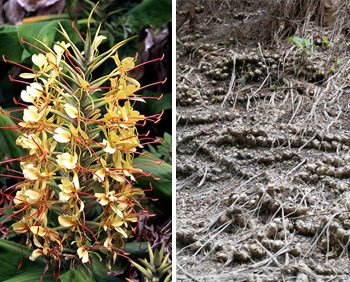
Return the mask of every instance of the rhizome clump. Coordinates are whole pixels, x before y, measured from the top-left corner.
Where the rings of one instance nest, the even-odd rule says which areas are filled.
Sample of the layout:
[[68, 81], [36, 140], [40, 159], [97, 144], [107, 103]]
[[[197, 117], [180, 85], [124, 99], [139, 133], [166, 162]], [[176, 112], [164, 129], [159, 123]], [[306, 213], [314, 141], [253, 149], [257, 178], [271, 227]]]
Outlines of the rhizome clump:
[[[350, 100], [349, 78], [350, 59], [346, 35], [348, 28], [345, 20], [350, 10], [346, 1], [326, 1], [264, 1], [225, 1], [204, 0], [182, 5], [178, 0], [177, 14], [179, 21], [177, 51], [177, 227], [177, 281], [302, 281], [350, 280], [349, 259], [350, 225]], [[288, 37], [312, 40], [312, 46], [302, 48], [289, 41]]]

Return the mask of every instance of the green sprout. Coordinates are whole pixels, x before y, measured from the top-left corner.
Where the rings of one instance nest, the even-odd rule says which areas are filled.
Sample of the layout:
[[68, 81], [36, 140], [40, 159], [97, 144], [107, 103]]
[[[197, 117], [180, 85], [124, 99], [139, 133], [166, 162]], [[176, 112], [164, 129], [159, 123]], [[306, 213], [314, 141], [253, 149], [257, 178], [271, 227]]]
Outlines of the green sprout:
[[333, 42], [331, 42], [327, 36], [323, 36], [322, 39], [322, 45], [326, 47], [326, 48], [331, 47], [334, 45]]
[[288, 38], [288, 41], [292, 43], [296, 46], [298, 47], [302, 54], [302, 55], [309, 54], [313, 54], [315, 46], [312, 40], [305, 38], [295, 37], [292, 37]]
[[[164, 257], [165, 243], [163, 243], [160, 250], [156, 249], [153, 253], [153, 251], [150, 244], [148, 242], [149, 260], [148, 262], [146, 259], [138, 259], [143, 266], [133, 261], [130, 262], [141, 272], [144, 277], [146, 282], [156, 282], [160, 281], [167, 282], [171, 281], [171, 274], [172, 276], [171, 269], [172, 265], [171, 262], [168, 262], [170, 254], [171, 253], [167, 253]], [[126, 281], [132, 282], [132, 280], [128, 279]]]

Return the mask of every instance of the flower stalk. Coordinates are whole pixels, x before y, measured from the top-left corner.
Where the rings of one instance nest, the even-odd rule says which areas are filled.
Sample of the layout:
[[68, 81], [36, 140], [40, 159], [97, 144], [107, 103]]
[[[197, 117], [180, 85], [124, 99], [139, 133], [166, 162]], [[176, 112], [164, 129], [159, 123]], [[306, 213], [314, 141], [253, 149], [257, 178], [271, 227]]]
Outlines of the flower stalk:
[[[129, 71], [137, 67], [135, 57], [119, 58], [118, 49], [133, 38], [125, 40], [117, 44], [108, 51], [99, 55], [98, 48], [106, 37], [98, 34], [99, 28], [93, 38], [90, 32], [91, 13], [88, 20], [86, 38], [79, 34], [84, 44], [84, 51], [79, 50], [62, 26], [60, 31], [65, 41], [56, 42], [52, 49], [40, 41], [42, 47], [38, 49], [39, 53], [32, 56], [34, 69], [24, 68], [28, 71], [20, 75], [27, 87], [20, 93], [24, 103], [23, 118], [13, 130], [21, 132], [16, 141], [17, 145], [27, 150], [28, 154], [19, 159], [21, 170], [14, 176], [23, 180], [7, 191], [7, 198], [11, 200], [14, 213], [0, 224], [4, 225], [10, 219], [16, 221], [12, 225], [12, 231], [27, 237], [28, 245], [34, 250], [29, 258], [33, 261], [42, 256], [51, 261], [60, 262], [62, 256], [83, 263], [90, 263], [93, 251], [104, 249], [114, 261], [118, 255], [124, 256], [123, 248], [127, 239], [133, 236], [140, 215], [147, 212], [140, 202], [144, 197], [144, 191], [135, 187], [136, 178], [140, 175], [149, 175], [133, 165], [133, 160], [143, 147], [142, 139], [150, 143], [150, 138], [138, 134], [137, 127], [148, 121], [157, 122], [162, 114], [146, 117], [133, 108], [135, 101], [144, 102], [144, 98], [136, 93], [142, 88], [137, 80], [129, 76]], [[113, 60], [116, 68], [105, 76], [94, 79], [94, 71], [108, 60]]]

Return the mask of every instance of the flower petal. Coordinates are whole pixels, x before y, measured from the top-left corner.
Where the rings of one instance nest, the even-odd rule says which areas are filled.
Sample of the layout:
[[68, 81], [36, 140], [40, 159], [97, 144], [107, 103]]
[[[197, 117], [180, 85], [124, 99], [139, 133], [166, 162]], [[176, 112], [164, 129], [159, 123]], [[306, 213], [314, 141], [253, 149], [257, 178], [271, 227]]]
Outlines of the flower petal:
[[42, 112], [39, 113], [38, 109], [34, 106], [29, 106], [28, 108], [23, 110], [23, 120], [26, 122], [38, 122], [41, 118], [43, 114]]
[[41, 237], [44, 237], [46, 235], [46, 231], [43, 227], [39, 226], [31, 226], [30, 229], [33, 234], [38, 235]]
[[62, 154], [57, 156], [57, 164], [62, 167], [68, 169], [74, 169], [76, 165], [77, 161], [77, 155], [72, 155], [68, 153], [64, 153]]
[[65, 227], [69, 227], [74, 225], [74, 220], [72, 216], [67, 215], [65, 216], [58, 216], [58, 220], [61, 226]]
[[70, 132], [66, 130], [61, 127], [59, 127], [55, 129], [55, 133], [53, 137], [57, 142], [62, 143], [67, 143], [71, 141], [71, 134]]
[[78, 110], [73, 106], [67, 103], [64, 105], [64, 109], [67, 114], [70, 118], [74, 119], [78, 117]]
[[43, 250], [39, 249], [35, 249], [37, 250], [34, 250], [29, 258], [30, 260], [34, 261], [40, 256], [43, 254]]
[[89, 258], [88, 251], [83, 247], [81, 247], [77, 249], [77, 253], [80, 259], [82, 259], [83, 264], [84, 263], [89, 262]]
[[108, 153], [110, 154], [114, 154], [116, 151], [117, 150], [113, 148], [109, 145], [107, 140], [105, 139], [103, 139], [102, 145], [106, 146], [105, 147], [103, 150]]

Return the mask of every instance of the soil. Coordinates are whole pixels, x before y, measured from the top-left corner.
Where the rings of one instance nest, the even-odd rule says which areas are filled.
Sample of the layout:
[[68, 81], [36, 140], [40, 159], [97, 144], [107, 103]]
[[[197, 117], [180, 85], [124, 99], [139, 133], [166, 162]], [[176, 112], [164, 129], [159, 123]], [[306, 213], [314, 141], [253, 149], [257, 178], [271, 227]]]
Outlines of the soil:
[[[345, 1], [213, 1], [204, 0], [196, 2], [177, 1], [178, 42], [177, 47], [177, 180], [177, 281], [350, 281], [349, 253], [350, 229], [350, 54], [346, 23], [349, 10]], [[304, 48], [300, 48], [287, 39], [294, 36], [304, 39]], [[310, 47], [307, 39], [313, 40]], [[329, 7], [330, 2], [337, 6]]]

